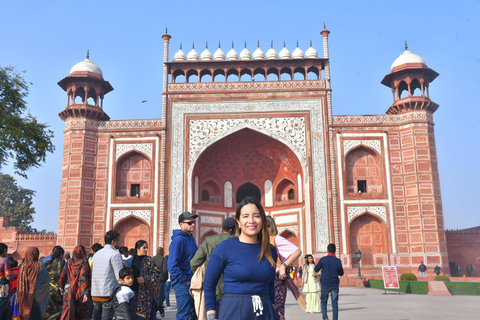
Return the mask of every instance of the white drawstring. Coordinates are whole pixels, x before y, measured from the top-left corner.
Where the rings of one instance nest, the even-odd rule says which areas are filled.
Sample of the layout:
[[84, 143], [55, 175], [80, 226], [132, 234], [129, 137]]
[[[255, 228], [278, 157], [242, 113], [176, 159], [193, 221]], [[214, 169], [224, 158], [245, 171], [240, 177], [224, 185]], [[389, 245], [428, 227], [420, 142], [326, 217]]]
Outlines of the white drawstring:
[[260, 296], [256, 295], [254, 295], [253, 294], [252, 299], [253, 310], [257, 317], [263, 314], [263, 304], [261, 299]]

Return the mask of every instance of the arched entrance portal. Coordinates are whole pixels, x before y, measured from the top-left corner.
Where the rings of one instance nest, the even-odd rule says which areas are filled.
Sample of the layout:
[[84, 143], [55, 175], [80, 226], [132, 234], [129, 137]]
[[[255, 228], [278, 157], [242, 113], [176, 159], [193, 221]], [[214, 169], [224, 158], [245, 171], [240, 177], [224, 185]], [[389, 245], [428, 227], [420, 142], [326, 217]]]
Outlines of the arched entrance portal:
[[[367, 213], [360, 216], [351, 222], [350, 227], [350, 251], [353, 257], [356, 249], [360, 249], [362, 253], [361, 266], [374, 266], [375, 255], [387, 255], [387, 239], [386, 228], [383, 222], [379, 219]], [[387, 263], [380, 256], [376, 264]]]
[[236, 196], [236, 203], [239, 203], [244, 199], [249, 196], [253, 196], [259, 200], [261, 200], [261, 192], [259, 188], [253, 184], [251, 183], [245, 183], [237, 189]]
[[155, 248], [150, 247], [152, 246], [150, 235], [150, 229], [146, 223], [138, 219], [134, 218], [129, 218], [122, 221], [115, 226], [115, 230], [120, 233], [120, 241], [121, 245], [130, 248], [128, 249], [134, 248], [136, 241], [140, 240], [144, 240], [148, 242], [149, 248], [149, 255], [151, 255]]
[[[235, 210], [236, 205], [249, 195], [257, 197], [268, 212], [295, 208], [296, 212], [306, 204], [298, 199], [305, 199], [303, 186], [299, 188], [297, 184], [302, 182], [304, 173], [301, 164], [295, 153], [286, 145], [278, 140], [252, 129], [242, 129], [231, 134], [216, 142], [203, 151], [194, 166], [192, 173], [192, 210], [199, 215], [197, 231], [204, 233], [211, 229], [220, 227], [224, 218], [232, 215]], [[276, 201], [277, 188], [284, 188], [279, 192], [288, 194], [289, 190], [302, 192], [302, 196], [291, 196], [291, 200], [283, 201]], [[289, 181], [290, 184], [288, 190], [282, 181]]]

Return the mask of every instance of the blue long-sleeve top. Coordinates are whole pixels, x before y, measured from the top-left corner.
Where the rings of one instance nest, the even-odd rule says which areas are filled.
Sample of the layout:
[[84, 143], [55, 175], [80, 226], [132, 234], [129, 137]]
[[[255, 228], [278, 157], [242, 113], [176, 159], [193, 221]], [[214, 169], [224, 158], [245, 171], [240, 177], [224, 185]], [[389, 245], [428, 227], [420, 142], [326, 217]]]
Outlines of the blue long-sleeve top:
[[[239, 294], [268, 295], [273, 305], [275, 301], [275, 292], [274, 288], [275, 268], [273, 268], [264, 256], [259, 264], [258, 260], [261, 249], [261, 244], [252, 244], [240, 242], [237, 238], [232, 238], [224, 241], [217, 246], [211, 255], [206, 272], [204, 282], [204, 286], [206, 310], [216, 310], [216, 286], [222, 272], [224, 276], [224, 293]], [[277, 261], [277, 253], [275, 247], [271, 246], [273, 260]]]
[[169, 248], [169, 256], [167, 264], [168, 271], [171, 275], [172, 286], [175, 288], [179, 285], [184, 285], [191, 280], [193, 273], [190, 266], [190, 261], [197, 251], [198, 247], [193, 236], [185, 231], [179, 230], [173, 230], [172, 241]]
[[329, 254], [326, 256], [322, 257], [316, 266], [315, 265], [314, 271], [317, 272], [321, 269], [321, 277], [320, 281], [321, 285], [326, 286], [339, 286], [339, 280], [338, 276], [344, 276], [344, 271], [342, 265], [341, 260], [337, 258], [334, 254]]

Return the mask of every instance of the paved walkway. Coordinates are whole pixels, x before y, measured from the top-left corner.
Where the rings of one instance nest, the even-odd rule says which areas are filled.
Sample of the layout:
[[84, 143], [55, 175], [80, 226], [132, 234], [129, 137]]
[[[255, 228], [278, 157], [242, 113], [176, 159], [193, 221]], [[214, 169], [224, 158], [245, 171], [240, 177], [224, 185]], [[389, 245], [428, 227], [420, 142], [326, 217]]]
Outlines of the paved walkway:
[[[432, 319], [480, 319], [480, 296], [450, 296], [450, 297], [407, 294], [400, 295], [391, 293], [384, 295], [382, 290], [368, 288], [362, 289], [341, 287], [339, 301], [339, 318], [344, 319], [354, 319], [358, 320], [369, 319], [388, 320], [386, 319], [399, 320], [410, 320], [419, 319], [423, 320]], [[305, 313], [298, 305], [294, 299], [290, 291], [287, 296], [286, 309], [286, 320], [308, 320], [313, 319], [318, 320], [322, 318], [321, 313], [317, 314], [313, 314]], [[166, 315], [165, 320], [175, 320], [176, 309], [173, 310], [166, 310]], [[332, 319], [331, 306], [329, 300], [328, 313], [329, 319]], [[173, 306], [175, 306], [175, 298], [172, 292], [170, 300]]]

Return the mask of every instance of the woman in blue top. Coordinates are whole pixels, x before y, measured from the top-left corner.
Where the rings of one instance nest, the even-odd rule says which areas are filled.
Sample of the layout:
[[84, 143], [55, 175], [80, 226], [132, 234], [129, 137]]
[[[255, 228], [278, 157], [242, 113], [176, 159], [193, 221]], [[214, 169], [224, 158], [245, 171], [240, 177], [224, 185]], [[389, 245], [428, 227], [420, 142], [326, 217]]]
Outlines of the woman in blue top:
[[[259, 201], [253, 197], [248, 197], [238, 204], [236, 212], [236, 227], [239, 237], [228, 239], [218, 245], [211, 255], [206, 273], [204, 282], [205, 300], [208, 320], [216, 319], [243, 320], [255, 319], [278, 320], [279, 316], [274, 308], [275, 296], [274, 283], [277, 255], [275, 247], [270, 244], [265, 212]], [[225, 297], [221, 302], [218, 314], [217, 315], [216, 285], [223, 272], [224, 278]]]

